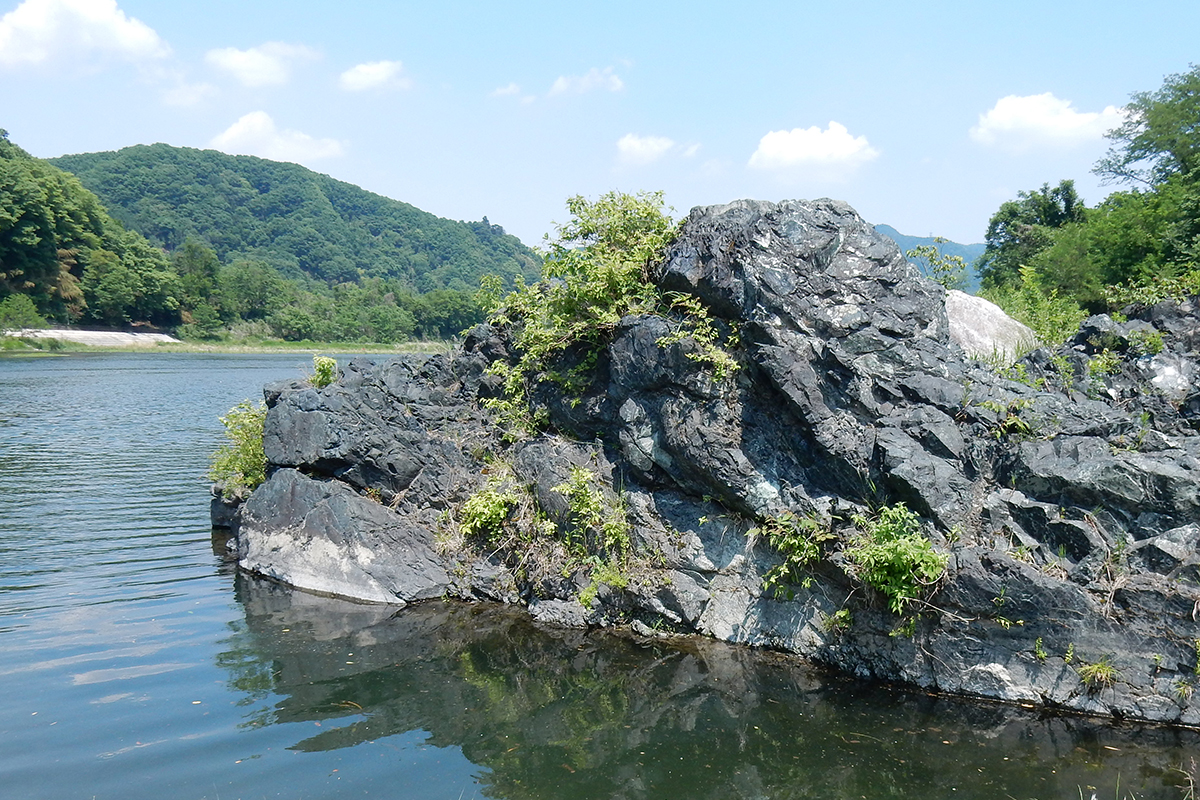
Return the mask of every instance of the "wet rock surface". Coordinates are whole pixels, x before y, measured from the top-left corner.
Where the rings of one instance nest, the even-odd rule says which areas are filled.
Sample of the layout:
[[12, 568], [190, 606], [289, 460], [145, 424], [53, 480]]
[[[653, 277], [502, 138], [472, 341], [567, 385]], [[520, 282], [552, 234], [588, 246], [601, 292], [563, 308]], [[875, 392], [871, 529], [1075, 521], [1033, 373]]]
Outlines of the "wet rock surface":
[[[542, 389], [533, 399], [549, 421], [545, 433], [508, 442], [482, 403], [502, 388], [488, 366], [514, 358], [506, 331], [480, 326], [452, 354], [347, 363], [338, 382], [320, 390], [299, 382], [269, 386], [265, 446], [272, 474], [238, 512], [238, 553], [244, 567], [299, 587], [365, 600], [402, 604], [438, 595], [526, 604], [539, 620], [570, 626], [627, 624], [779, 649], [858, 676], [949, 692], [1191, 725], [1200, 724], [1200, 678], [1200, 483], [1200, 396], [1193, 387], [1200, 330], [1196, 302], [1155, 305], [1120, 323], [1097, 316], [1059, 351], [1036, 350], [1003, 376], [968, 358], [952, 336], [943, 289], [926, 280], [844, 203], [825, 201], [745, 202], [693, 210], [653, 279], [664, 289], [695, 295], [738, 335], [738, 370], [722, 381], [694, 357], [694, 341], [661, 344], [673, 321], [648, 315], [624, 318], [578, 394]], [[593, 477], [607, 514], [624, 515], [638, 563], [619, 579], [597, 580], [596, 564], [544, 548], [555, 536], [486, 542], [461, 534], [462, 505], [482, 490], [499, 486], [529, 499], [505, 508], [563, 539], [572, 519], [563, 485], [581, 469]], [[858, 534], [850, 518], [900, 501], [923, 517], [923, 532], [949, 560], [944, 577], [901, 616], [862, 583], [842, 547]], [[784, 513], [825, 521], [833, 535], [821, 558], [783, 598], [763, 589], [764, 575], [782, 559], [754, 529]]]

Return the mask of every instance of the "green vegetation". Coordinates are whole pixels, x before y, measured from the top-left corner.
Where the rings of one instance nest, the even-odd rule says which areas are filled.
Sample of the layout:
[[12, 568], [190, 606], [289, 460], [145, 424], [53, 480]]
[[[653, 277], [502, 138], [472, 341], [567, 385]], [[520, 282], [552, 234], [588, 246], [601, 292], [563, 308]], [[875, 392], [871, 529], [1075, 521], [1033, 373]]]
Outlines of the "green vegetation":
[[[935, 550], [931, 542], [921, 534], [919, 517], [902, 503], [891, 506], [882, 506], [872, 516], [856, 515], [851, 519], [859, 532], [844, 545], [843, 552], [855, 577], [884, 595], [892, 612], [902, 615], [910, 604], [919, 600], [944, 574], [948, 556]], [[803, 573], [821, 559], [828, 544], [838, 539], [829, 522], [823, 522], [815, 516], [802, 516], [786, 511], [765, 519], [759, 526], [747, 532], [751, 537], [763, 535], [783, 560], [764, 575], [763, 590], [778, 599], [793, 599], [795, 586], [812, 587], [813, 579]], [[845, 613], [838, 612], [826, 626], [831, 632], [849, 625], [850, 612], [844, 609]], [[914, 617], [897, 629], [895, 635], [911, 636], [916, 627]]]
[[488, 274], [501, 285], [514, 285], [536, 269], [537, 257], [496, 225], [447, 221], [292, 165], [160, 145], [56, 159], [55, 163], [79, 170], [131, 230], [126, 230], [78, 179], [46, 161], [33, 158], [0, 134], [0, 303], [20, 294], [29, 297], [38, 316], [60, 323], [81, 322], [120, 326], [136, 322], [176, 328], [177, 335], [195, 341], [264, 343], [274, 340], [396, 344], [414, 338], [445, 339], [485, 319], [474, 288]]
[[469, 541], [485, 545], [495, 554], [501, 554], [519, 574], [532, 581], [581, 575], [587, 582], [580, 594], [582, 604], [590, 608], [601, 585], [622, 588], [628, 585], [632, 571], [645, 561], [646, 554], [636, 554], [626, 508], [622, 499], [608, 500], [597, 475], [586, 467], [573, 467], [567, 480], [552, 489], [566, 499], [567, 513], [559, 526], [545, 514], [528, 487], [518, 486], [511, 465], [490, 458], [486, 483], [469, 496], [456, 510], [457, 530], [462, 539], [443, 536], [440, 546], [449, 551]]
[[1052, 344], [1061, 343], [1075, 333], [1088, 314], [1071, 296], [1060, 296], [1058, 288], [1046, 288], [1043, 279], [1033, 266], [1021, 266], [1018, 270], [1018, 281], [985, 288], [983, 295], [1006, 311], [1010, 316], [1031, 328], [1042, 342]]
[[567, 549], [591, 569], [589, 584], [581, 591], [580, 600], [585, 607], [591, 607], [601, 584], [621, 589], [628, 585], [629, 578], [628, 567], [633, 548], [630, 527], [623, 502], [611, 504], [606, 501], [595, 474], [589, 469], [577, 466], [572, 468], [569, 479], [552, 489], [566, 498], [570, 513], [566, 539]]
[[493, 542], [498, 540], [503, 531], [503, 525], [509, 514], [519, 503], [519, 498], [509, 491], [503, 491], [496, 485], [489, 484], [471, 495], [463, 504], [459, 511], [459, 527], [464, 536], [481, 538], [486, 542]]
[[1106, 687], [1117, 681], [1121, 677], [1113, 662], [1113, 656], [1107, 654], [1098, 661], [1091, 663], [1081, 662], [1076, 670], [1080, 678], [1086, 686], [1093, 690]]
[[1070, 179], [1038, 190], [1018, 192], [1018, 199], [1004, 203], [989, 222], [985, 252], [979, 263], [984, 295], [1036, 330], [1044, 342], [1057, 344], [1072, 334], [1085, 314], [1119, 310], [1130, 303], [1145, 305], [1169, 298], [1183, 299], [1200, 291], [1200, 66], [1166, 78], [1159, 91], [1135, 93], [1125, 108], [1125, 123], [1107, 134], [1113, 146], [1093, 170], [1108, 181], [1134, 184], [1135, 188], [1116, 192], [1090, 210], [1081, 202]]
[[913, 251], [921, 252], [921, 248], [932, 248], [940, 257], [961, 259], [968, 267], [964, 275], [965, 286], [954, 287], [970, 293], [977, 293], [979, 288], [979, 278], [973, 267], [984, 251], [984, 244], [961, 244], [936, 236], [919, 237], [902, 234], [887, 224], [876, 224], [874, 229], [893, 240], [910, 261], [924, 271], [928, 264], [917, 260], [908, 254]]
[[849, 609], [841, 608], [833, 614], [826, 617], [823, 622], [823, 626], [826, 631], [832, 634], [839, 634], [849, 630], [853, 623], [852, 615]]
[[588, 543], [593, 545], [587, 550], [598, 551], [610, 561], [624, 559], [632, 549], [630, 528], [624, 508], [620, 505], [612, 506], [606, 502], [595, 475], [590, 469], [576, 466], [572, 468], [568, 481], [553, 487], [553, 491], [563, 495], [567, 500], [570, 511], [571, 529], [568, 538], [580, 544]]
[[948, 254], [939, 249], [949, 241], [942, 237], [934, 237], [934, 243], [930, 245], [919, 245], [905, 252], [906, 258], [918, 265], [924, 275], [948, 289], [966, 290], [968, 284], [968, 266], [966, 260], [960, 255]]
[[768, 570], [764, 576], [763, 590], [772, 594], [778, 599], [794, 599], [794, 586], [803, 585], [806, 579], [803, 574], [808, 567], [821, 559], [823, 546], [837, 537], [818, 518], [811, 516], [799, 516], [788, 510], [765, 519], [760, 526], [747, 531], [749, 536], [765, 535], [768, 543], [783, 559], [782, 563]]
[[18, 330], [28, 328], [46, 328], [46, 320], [42, 318], [30, 296], [25, 294], [12, 294], [0, 301], [0, 332], [8, 330]]
[[74, 175], [106, 204], [114, 216], [161, 248], [177, 252], [190, 239], [210, 246], [221, 263], [254, 262], [291, 279], [335, 285], [371, 277], [400, 283], [413, 292], [428, 293], [442, 288], [471, 293], [486, 273], [501, 276], [509, 285], [519, 276], [529, 278], [536, 274], [537, 258], [515, 238], [486, 220], [471, 223], [450, 221], [293, 164], [156, 143], [129, 147], [118, 151], [63, 156], [50, 162]]
[[80, 320], [121, 325], [134, 319], [157, 323], [169, 323], [177, 315], [177, 281], [162, 253], [137, 233], [128, 231], [111, 218], [94, 195], [80, 185], [79, 180], [46, 162], [35, 158], [8, 140], [7, 132], [0, 130], [0, 302], [19, 294], [28, 296], [40, 317], [60, 322]]
[[[505, 396], [487, 401], [512, 436], [537, 429], [543, 421], [529, 403], [535, 386], [548, 380], [577, 393], [622, 317], [631, 314], [659, 314], [673, 321], [676, 331], [659, 342], [664, 346], [687, 340], [692, 346], [688, 356], [711, 366], [718, 380], [737, 367], [731, 356], [719, 345], [725, 334], [695, 299], [659, 290], [649, 279], [649, 269], [677, 232], [663, 205], [662, 192], [627, 194], [612, 191], [594, 202], [577, 195], [566, 202], [573, 220], [557, 227], [556, 238], [547, 240], [542, 282], [519, 288], [500, 301], [490, 317], [493, 324], [513, 328], [515, 349], [522, 355], [514, 366], [498, 361], [491, 370], [505, 379]], [[485, 295], [495, 296], [495, 288], [485, 285]]]
[[310, 381], [315, 388], [323, 388], [330, 385], [336, 381], [338, 376], [338, 368], [336, 359], [326, 356], [314, 355], [313, 360], [314, 370], [311, 376]]
[[932, 543], [921, 534], [918, 516], [902, 504], [881, 507], [872, 517], [857, 514], [852, 520], [863, 532], [845, 548], [845, 554], [858, 568], [858, 578], [881, 593], [888, 599], [889, 608], [896, 614], [903, 613], [909, 604], [917, 600], [942, 577], [948, 560], [947, 556], [934, 550]]
[[265, 480], [266, 459], [263, 447], [263, 429], [266, 413], [266, 406], [245, 400], [236, 405], [220, 420], [224, 426], [227, 440], [213, 455], [208, 477], [219, 486], [225, 498], [243, 498]]
[[1034, 426], [1022, 416], [1033, 402], [1027, 398], [1015, 398], [1006, 404], [993, 400], [984, 401], [979, 404], [981, 408], [986, 408], [997, 415], [997, 420], [992, 428], [992, 433], [998, 440], [1007, 437], [1024, 438], [1034, 434]]

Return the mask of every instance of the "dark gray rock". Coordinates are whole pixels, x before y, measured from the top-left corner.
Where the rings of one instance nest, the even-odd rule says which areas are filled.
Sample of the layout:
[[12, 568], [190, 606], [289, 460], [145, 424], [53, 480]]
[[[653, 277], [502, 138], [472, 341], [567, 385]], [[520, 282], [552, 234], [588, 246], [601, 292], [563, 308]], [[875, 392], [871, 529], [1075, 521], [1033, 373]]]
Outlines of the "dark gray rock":
[[400, 604], [442, 596], [450, 586], [445, 567], [431, 546], [427, 530], [350, 490], [341, 482], [316, 480], [290, 468], [279, 469], [253, 493], [242, 510], [238, 538], [238, 564], [254, 572], [313, 591], [371, 601]]
[[[693, 210], [653, 278], [665, 290], [693, 294], [739, 334], [738, 371], [722, 381], [695, 358], [695, 342], [659, 343], [675, 326], [666, 318], [633, 315], [621, 321], [575, 397], [545, 381], [532, 398], [550, 422], [544, 433], [507, 442], [485, 406], [503, 387], [488, 366], [517, 358], [508, 331], [479, 325], [453, 354], [345, 364], [339, 382], [319, 390], [298, 382], [269, 387], [264, 443], [273, 474], [238, 511], [241, 566], [300, 587], [362, 600], [401, 603], [442, 595], [525, 604], [540, 621], [565, 626], [631, 624], [643, 631], [698, 634], [791, 652], [851, 674], [947, 692], [1188, 724], [1200, 724], [1200, 702], [1192, 702], [1200, 630], [1200, 436], [1200, 397], [1188, 384], [1196, 373], [1197, 303], [1155, 305], [1124, 323], [1093, 317], [1065, 349], [1033, 351], [1007, 379], [965, 356], [952, 334], [943, 288], [921, 277], [895, 247], [841, 202], [743, 202]], [[945, 576], [901, 616], [861, 582], [847, 549], [859, 535], [851, 518], [900, 501], [923, 517], [923, 532], [949, 560]], [[824, 526], [823, 557], [780, 596], [764, 592], [764, 576], [782, 560], [757, 529], [786, 511]], [[461, 526], [466, 501], [483, 490], [501, 503], [502, 524], [466, 537]], [[587, 475], [587, 497], [568, 498], [567, 482]]]

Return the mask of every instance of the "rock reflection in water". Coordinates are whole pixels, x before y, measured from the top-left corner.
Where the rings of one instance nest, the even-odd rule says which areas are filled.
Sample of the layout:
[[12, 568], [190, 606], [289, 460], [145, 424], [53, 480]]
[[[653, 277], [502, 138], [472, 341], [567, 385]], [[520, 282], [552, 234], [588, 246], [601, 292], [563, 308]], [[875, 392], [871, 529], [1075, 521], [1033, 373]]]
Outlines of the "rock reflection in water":
[[1116, 727], [1074, 717], [1045, 718], [1006, 706], [968, 704], [862, 686], [818, 673], [787, 657], [704, 640], [644, 641], [605, 632], [541, 628], [512, 608], [433, 602], [398, 610], [319, 597], [239, 574], [237, 587], [247, 624], [226, 641], [219, 660], [246, 707], [246, 727], [294, 722], [321, 723], [320, 732], [293, 743], [293, 751], [325, 751], [376, 742], [413, 731], [425, 731], [430, 745], [456, 748], [481, 769], [479, 779], [487, 795], [496, 798], [691, 798], [1068, 797], [1131, 792], [1143, 800], [1183, 797], [1179, 753], [1200, 751], [1200, 736], [1191, 731], [1146, 727]]

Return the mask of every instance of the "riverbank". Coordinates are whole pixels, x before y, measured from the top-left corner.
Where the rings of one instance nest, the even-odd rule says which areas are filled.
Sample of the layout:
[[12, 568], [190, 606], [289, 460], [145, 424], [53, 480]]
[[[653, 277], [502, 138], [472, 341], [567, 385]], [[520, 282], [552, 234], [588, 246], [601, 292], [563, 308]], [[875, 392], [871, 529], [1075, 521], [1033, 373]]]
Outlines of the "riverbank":
[[0, 353], [19, 354], [34, 354], [52, 352], [116, 351], [131, 352], [268, 354], [275, 353], [351, 352], [368, 354], [447, 353], [453, 345], [448, 341], [411, 341], [398, 344], [387, 344], [352, 342], [333, 342], [252, 340], [204, 342], [183, 340], [161, 333], [139, 333], [119, 331], [93, 331], [58, 329], [25, 329], [18, 331], [5, 331], [0, 337]]

